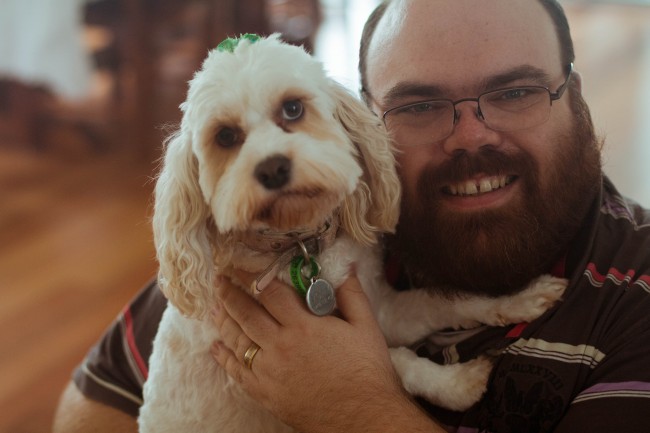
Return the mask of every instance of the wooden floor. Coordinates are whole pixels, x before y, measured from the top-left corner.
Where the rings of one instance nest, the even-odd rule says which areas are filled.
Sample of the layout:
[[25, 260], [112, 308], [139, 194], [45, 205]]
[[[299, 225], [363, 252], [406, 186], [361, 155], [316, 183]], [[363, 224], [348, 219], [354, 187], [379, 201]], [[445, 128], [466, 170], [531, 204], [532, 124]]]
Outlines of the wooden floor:
[[[64, 115], [53, 125], [26, 123], [35, 109], [59, 104], [35, 90], [13, 85], [0, 95], [0, 140], [0, 349], [0, 433], [41, 433], [50, 431], [52, 419], [60, 393], [86, 352], [136, 291], [155, 275], [156, 267], [150, 224], [152, 183], [162, 139], [150, 143], [135, 143], [125, 121], [98, 122], [97, 116], [89, 115], [102, 101], [64, 105]], [[178, 105], [192, 71], [188, 71], [172, 83], [160, 84], [155, 102], [158, 125], [179, 121]], [[101, 140], [93, 140], [81, 129], [65, 120], [76, 114], [82, 119], [91, 120]], [[32, 142], [34, 128], [45, 129], [41, 142]], [[165, 132], [157, 129], [150, 135], [161, 138]], [[171, 62], [178, 66], [182, 61]]]
[[0, 152], [0, 196], [3, 204], [0, 219], [0, 412], [0, 432], [47, 432], [58, 396], [71, 371], [100, 332], [115, 316], [121, 307], [155, 272], [150, 229], [148, 220], [151, 185], [147, 176], [148, 165], [133, 163], [131, 158], [115, 155], [65, 157], [6, 148]]
[[[153, 165], [151, 160], [138, 157], [139, 153], [123, 145], [97, 152], [84, 145], [82, 140], [65, 133], [51, 138], [43, 149], [35, 150], [11, 119], [11, 113], [2, 112], [0, 99], [0, 348], [0, 433], [40, 433], [48, 431], [59, 393], [90, 345], [116, 315], [124, 304], [155, 272], [149, 220]], [[611, 140], [607, 152], [608, 170], [640, 200], [650, 205], [650, 171], [645, 168], [650, 162], [648, 129], [650, 92], [647, 83], [650, 67], [649, 9], [627, 8], [617, 12], [576, 8], [571, 10], [579, 58], [578, 65], [585, 78], [585, 93], [594, 110], [597, 121]]]

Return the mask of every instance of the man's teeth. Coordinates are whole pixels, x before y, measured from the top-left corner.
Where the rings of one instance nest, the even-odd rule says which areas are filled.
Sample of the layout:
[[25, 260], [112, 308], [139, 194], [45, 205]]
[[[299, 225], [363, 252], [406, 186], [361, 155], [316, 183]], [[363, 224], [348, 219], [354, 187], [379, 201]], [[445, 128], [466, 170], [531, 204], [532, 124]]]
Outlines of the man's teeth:
[[503, 187], [512, 182], [512, 178], [504, 176], [484, 178], [477, 181], [475, 180], [471, 180], [447, 186], [449, 191], [452, 195], [468, 196], [466, 195], [477, 195], [481, 193], [486, 193]]

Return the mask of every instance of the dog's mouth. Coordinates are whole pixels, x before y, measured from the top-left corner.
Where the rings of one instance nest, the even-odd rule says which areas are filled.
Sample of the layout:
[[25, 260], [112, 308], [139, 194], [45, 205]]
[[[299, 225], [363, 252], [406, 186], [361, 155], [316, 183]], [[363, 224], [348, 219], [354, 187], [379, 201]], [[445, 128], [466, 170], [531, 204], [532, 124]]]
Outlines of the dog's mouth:
[[518, 177], [514, 175], [502, 175], [498, 176], [488, 176], [475, 179], [471, 179], [451, 184], [446, 185], [442, 187], [442, 193], [447, 195], [464, 197], [467, 196], [476, 196], [497, 191], [513, 183]]
[[280, 191], [272, 198], [265, 203], [255, 215], [255, 220], [266, 222], [274, 226], [281, 228], [289, 227], [304, 223], [312, 219], [315, 214], [322, 211], [322, 206], [324, 202], [328, 202], [327, 195], [323, 189], [319, 187], [309, 188]]

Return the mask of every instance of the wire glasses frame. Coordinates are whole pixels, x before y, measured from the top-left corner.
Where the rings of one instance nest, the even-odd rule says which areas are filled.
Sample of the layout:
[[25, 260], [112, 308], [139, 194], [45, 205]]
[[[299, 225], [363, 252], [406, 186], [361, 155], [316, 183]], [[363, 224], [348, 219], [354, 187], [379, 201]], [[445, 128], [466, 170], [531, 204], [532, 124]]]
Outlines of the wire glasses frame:
[[459, 118], [455, 105], [465, 102], [477, 102], [477, 116], [491, 129], [499, 131], [517, 131], [537, 126], [547, 121], [550, 115], [552, 102], [561, 98], [568, 86], [573, 69], [573, 62], [566, 66], [567, 75], [563, 84], [554, 92], [543, 86], [518, 86], [492, 90], [481, 94], [475, 98], [463, 98], [458, 100], [440, 99], [421, 101], [400, 106], [385, 111], [382, 117], [386, 128], [396, 141], [402, 145], [413, 146], [441, 141], [451, 135]]

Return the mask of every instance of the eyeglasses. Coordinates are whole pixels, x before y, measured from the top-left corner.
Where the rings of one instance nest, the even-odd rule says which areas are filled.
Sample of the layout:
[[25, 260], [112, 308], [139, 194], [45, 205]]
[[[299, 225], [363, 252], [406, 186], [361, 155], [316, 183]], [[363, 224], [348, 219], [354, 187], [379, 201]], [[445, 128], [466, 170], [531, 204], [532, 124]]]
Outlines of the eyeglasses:
[[440, 141], [451, 135], [459, 118], [456, 105], [463, 102], [474, 101], [478, 104], [477, 115], [489, 128], [498, 131], [517, 131], [540, 125], [549, 119], [552, 102], [561, 98], [568, 84], [574, 65], [569, 63], [567, 76], [563, 84], [553, 94], [548, 88], [541, 86], [528, 86], [504, 88], [483, 93], [476, 98], [465, 98], [454, 101], [449, 99], [439, 99], [416, 102], [390, 109], [383, 113], [383, 120], [386, 128], [397, 142], [405, 146], [415, 146]]

